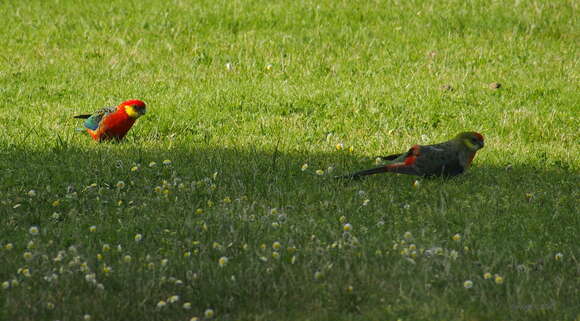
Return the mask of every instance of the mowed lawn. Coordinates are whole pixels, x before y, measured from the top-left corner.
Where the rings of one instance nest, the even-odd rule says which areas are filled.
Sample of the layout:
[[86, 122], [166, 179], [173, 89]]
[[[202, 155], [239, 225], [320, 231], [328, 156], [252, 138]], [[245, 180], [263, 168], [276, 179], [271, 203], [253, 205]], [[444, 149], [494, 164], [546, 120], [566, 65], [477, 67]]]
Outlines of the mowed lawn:
[[[580, 319], [580, 221], [579, 210], [580, 160], [579, 3], [575, 1], [331, 1], [185, 1], [7, 0], [0, 2], [0, 320], [574, 320]], [[405, 151], [412, 145], [442, 142], [467, 129], [483, 133], [487, 143], [465, 175], [449, 180], [382, 174], [359, 181], [338, 181], [332, 176], [372, 167], [376, 156]], [[129, 99], [144, 99], [149, 109], [121, 143], [95, 143], [73, 116]]]

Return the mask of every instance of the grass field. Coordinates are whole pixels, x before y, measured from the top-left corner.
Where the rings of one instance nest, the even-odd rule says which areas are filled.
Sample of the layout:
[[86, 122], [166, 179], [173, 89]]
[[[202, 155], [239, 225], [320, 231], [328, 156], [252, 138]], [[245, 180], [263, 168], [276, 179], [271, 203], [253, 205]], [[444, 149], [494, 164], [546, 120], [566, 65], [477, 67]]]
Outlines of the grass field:
[[[224, 320], [580, 320], [580, 227], [579, 204], [580, 22], [577, 1], [309, 1], [131, 1], [0, 1], [0, 320]], [[414, 187], [414, 177], [385, 174], [354, 182], [335, 181], [331, 176], [371, 167], [375, 156], [407, 150], [412, 144], [442, 142], [463, 130], [480, 131], [487, 139], [468, 174], [449, 180], [422, 180]], [[143, 99], [149, 108], [122, 143], [95, 143], [76, 129], [82, 124], [71, 116], [119, 103], [127, 99]], [[502, 84], [498, 90], [488, 87], [493, 81]]]

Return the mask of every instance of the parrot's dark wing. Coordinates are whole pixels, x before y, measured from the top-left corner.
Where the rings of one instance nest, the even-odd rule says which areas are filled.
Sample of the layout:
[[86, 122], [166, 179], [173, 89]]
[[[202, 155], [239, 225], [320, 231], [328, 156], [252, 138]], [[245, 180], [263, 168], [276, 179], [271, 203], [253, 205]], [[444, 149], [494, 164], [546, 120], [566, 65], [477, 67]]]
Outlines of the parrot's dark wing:
[[391, 161], [396, 159], [402, 155], [404, 154], [392, 154], [394, 155], [382, 156], [375, 157], [385, 161]]
[[419, 149], [419, 153], [414, 164], [421, 176], [454, 176], [463, 173], [464, 169], [460, 164], [457, 150], [453, 148], [447, 143], [442, 143], [440, 144], [423, 146]]
[[94, 130], [96, 131], [104, 117], [116, 111], [116, 107], [106, 107], [97, 111], [91, 115], [78, 115], [73, 117], [75, 118], [86, 119], [84, 123], [84, 126], [89, 129]]

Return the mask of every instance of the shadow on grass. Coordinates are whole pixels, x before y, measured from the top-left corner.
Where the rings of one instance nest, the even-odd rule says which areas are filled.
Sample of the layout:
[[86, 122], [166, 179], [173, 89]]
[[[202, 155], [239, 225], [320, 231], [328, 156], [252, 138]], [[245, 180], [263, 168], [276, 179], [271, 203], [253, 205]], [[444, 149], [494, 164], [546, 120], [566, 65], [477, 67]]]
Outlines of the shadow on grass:
[[[476, 159], [474, 167], [464, 175], [450, 179], [435, 178], [422, 180], [419, 188], [412, 188], [412, 182], [418, 178], [403, 175], [379, 174], [357, 181], [333, 179], [334, 176], [374, 166], [371, 160], [362, 158], [345, 151], [326, 153], [285, 153], [275, 150], [267, 151], [250, 149], [204, 148], [182, 144], [163, 148], [150, 145], [145, 147], [131, 143], [111, 144], [88, 144], [80, 146], [69, 146], [65, 148], [20, 148], [12, 146], [0, 156], [0, 165], [3, 175], [1, 187], [6, 197], [4, 211], [26, 199], [26, 193], [33, 189], [48, 203], [56, 199], [64, 199], [73, 191], [82, 191], [93, 183], [115, 191], [118, 181], [125, 183], [125, 199], [146, 202], [156, 188], [168, 184], [175, 187], [182, 183], [189, 187], [205, 180], [215, 180], [215, 190], [209, 191], [211, 195], [191, 193], [176, 203], [175, 208], [163, 208], [169, 213], [192, 212], [210, 197], [215, 202], [223, 199], [245, 197], [271, 208], [292, 208], [294, 212], [306, 219], [314, 218], [335, 220], [341, 216], [359, 212], [364, 199], [372, 200], [373, 216], [384, 216], [383, 220], [395, 223], [398, 214], [404, 215], [406, 207], [419, 216], [410, 220], [416, 224], [438, 225], [453, 230], [465, 230], [472, 220], [493, 221], [478, 227], [489, 232], [490, 243], [497, 233], [505, 233], [503, 237], [517, 239], [528, 235], [530, 231], [538, 231], [537, 237], [545, 236], [546, 241], [553, 238], [546, 235], [546, 231], [560, 234], [566, 240], [574, 235], [566, 228], [578, 222], [577, 216], [571, 214], [577, 211], [577, 199], [578, 174], [562, 168], [541, 169], [518, 166], [501, 167], [489, 166]], [[29, 223], [38, 224], [42, 220], [39, 212]], [[324, 176], [314, 173], [319, 169], [325, 170]], [[301, 171], [302, 164], [310, 164], [307, 170]], [[366, 218], [361, 215], [359, 219], [362, 223]], [[162, 164], [170, 159], [171, 165]], [[328, 167], [335, 169], [329, 174]], [[52, 211], [49, 207], [41, 210]]]
[[[217, 306], [234, 315], [241, 312], [254, 315], [280, 309], [294, 313], [304, 309], [314, 311], [323, 306], [335, 312], [319, 315], [314, 319], [332, 319], [334, 313], [359, 316], [366, 310], [382, 314], [378, 309], [386, 296], [389, 304], [400, 305], [389, 297], [400, 288], [398, 277], [414, 280], [416, 271], [431, 277], [430, 271], [417, 271], [403, 261], [375, 257], [375, 250], [388, 248], [407, 231], [413, 231], [426, 246], [444, 246], [456, 232], [462, 234], [468, 246], [478, 251], [467, 260], [490, 262], [505, 271], [506, 262], [516, 263], [544, 255], [546, 248], [571, 251], [575, 245], [578, 222], [576, 204], [578, 175], [565, 169], [544, 170], [515, 166], [510, 168], [489, 166], [476, 161], [474, 168], [465, 175], [449, 180], [435, 179], [423, 180], [418, 189], [412, 187], [413, 177], [385, 174], [358, 181], [335, 180], [331, 176], [372, 166], [372, 162], [346, 152], [320, 153], [285, 153], [277, 151], [198, 147], [182, 144], [165, 148], [133, 144], [87, 144], [82, 146], [22, 148], [14, 146], [7, 148], [0, 156], [0, 168], [2, 172], [0, 214], [5, 220], [0, 232], [5, 240], [17, 240], [27, 235], [28, 227], [38, 225], [61, 248], [83, 243], [93, 252], [100, 251], [101, 244], [87, 244], [86, 232], [91, 225], [99, 225], [100, 242], [131, 245], [136, 232], [148, 236], [140, 245], [140, 250], [159, 258], [165, 257], [180, 258], [194, 239], [204, 244], [249, 244], [253, 250], [277, 240], [300, 248], [301, 263], [276, 267], [278, 274], [263, 278], [263, 270], [258, 270], [255, 257], [241, 254], [241, 249], [230, 249], [232, 271], [239, 276], [235, 285], [224, 278], [215, 265], [221, 253], [208, 249], [204, 260], [195, 261], [195, 267], [207, 275], [190, 292], [195, 307]], [[343, 238], [342, 215], [352, 224], [363, 247], [354, 247], [347, 256], [322, 255], [320, 250]], [[312, 273], [328, 263], [341, 271], [322, 288], [312, 281]], [[129, 278], [109, 281], [106, 286], [122, 292]], [[193, 268], [176, 259], [176, 274], [185, 278], [185, 270]], [[344, 295], [344, 285], [354, 280], [358, 295]], [[136, 312], [128, 305], [110, 310], [117, 315]], [[327, 170], [330, 165], [335, 168], [332, 175], [315, 175], [315, 169]], [[433, 297], [418, 293], [411, 299], [435, 302]], [[202, 218], [194, 215], [197, 209], [215, 212]], [[455, 309], [454, 297], [445, 297], [450, 310]], [[403, 309], [413, 316], [414, 302]], [[469, 268], [480, 274], [474, 264], [464, 264], [462, 268]], [[157, 303], [144, 293], [148, 307]], [[445, 293], [449, 280], [444, 278], [441, 293]], [[274, 227], [283, 218], [286, 229]], [[313, 288], [305, 290], [295, 282], [308, 284]], [[101, 302], [115, 302], [118, 298], [111, 296]], [[140, 271], [142, 280], [148, 280], [149, 274]], [[166, 230], [175, 234], [168, 243]], [[9, 278], [8, 272], [0, 271], [0, 277]], [[304, 163], [310, 164], [307, 171], [300, 170]], [[53, 219], [53, 212], [60, 212], [59, 219]], [[231, 206], [223, 206], [227, 199], [233, 202]], [[205, 224], [211, 228], [202, 233]], [[28, 194], [31, 189], [36, 191], [34, 196]], [[207, 201], [216, 204], [210, 209]], [[457, 307], [464, 303], [458, 298]], [[241, 218], [233, 223], [231, 217]], [[131, 297], [129, 289], [123, 293]]]

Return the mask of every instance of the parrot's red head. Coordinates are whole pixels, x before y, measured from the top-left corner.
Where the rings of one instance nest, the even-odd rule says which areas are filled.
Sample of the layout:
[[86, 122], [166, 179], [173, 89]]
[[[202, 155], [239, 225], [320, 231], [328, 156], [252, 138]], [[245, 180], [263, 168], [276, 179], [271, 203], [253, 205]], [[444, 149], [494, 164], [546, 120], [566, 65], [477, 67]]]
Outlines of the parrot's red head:
[[139, 100], [127, 100], [119, 105], [117, 108], [119, 109], [123, 108], [129, 117], [136, 119], [146, 113], [146, 105], [143, 101]]
[[474, 132], [463, 132], [459, 134], [456, 137], [460, 142], [470, 150], [474, 152], [484, 147], [484, 138], [480, 133]]

